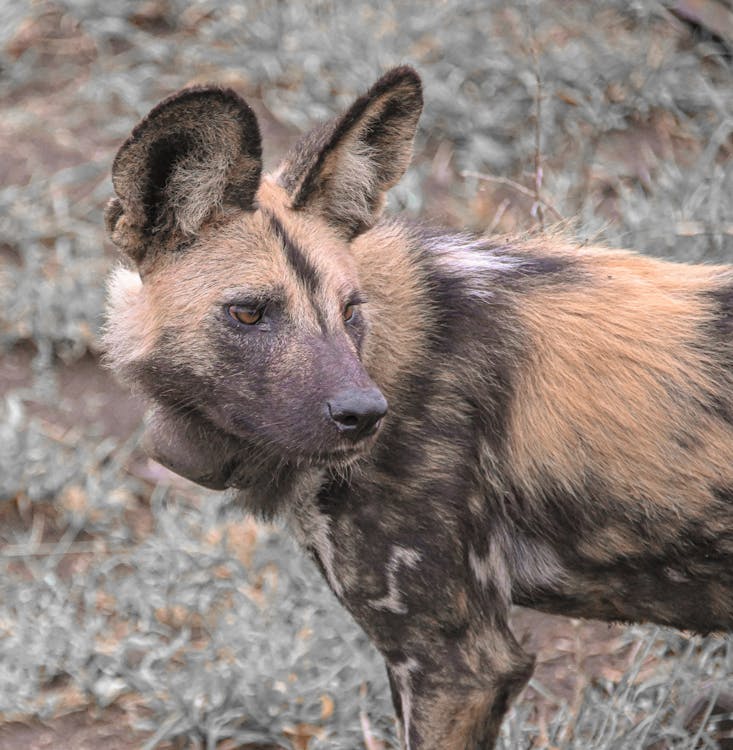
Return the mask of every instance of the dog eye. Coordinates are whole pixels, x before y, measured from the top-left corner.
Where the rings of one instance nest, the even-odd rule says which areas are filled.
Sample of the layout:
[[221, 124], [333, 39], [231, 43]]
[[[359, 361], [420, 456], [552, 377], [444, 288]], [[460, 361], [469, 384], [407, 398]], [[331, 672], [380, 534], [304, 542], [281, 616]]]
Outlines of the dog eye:
[[237, 305], [230, 305], [228, 308], [228, 313], [233, 319], [242, 324], [250, 326], [259, 323], [263, 315], [263, 309], [253, 309]]
[[345, 322], [350, 322], [354, 317], [356, 310], [356, 305], [352, 303], [345, 306], [342, 312], [342, 317]]

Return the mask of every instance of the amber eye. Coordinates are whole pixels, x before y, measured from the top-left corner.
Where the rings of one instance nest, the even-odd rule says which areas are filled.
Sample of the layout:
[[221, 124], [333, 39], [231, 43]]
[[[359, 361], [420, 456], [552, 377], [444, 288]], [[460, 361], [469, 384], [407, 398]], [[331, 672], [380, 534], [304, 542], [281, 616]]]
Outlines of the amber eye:
[[228, 313], [233, 319], [242, 324], [250, 326], [258, 323], [262, 319], [263, 313], [262, 309], [252, 309], [237, 305], [230, 305], [228, 308]]
[[356, 309], [356, 305], [352, 304], [347, 304], [344, 308], [342, 313], [342, 317], [345, 322], [349, 322], [353, 319]]

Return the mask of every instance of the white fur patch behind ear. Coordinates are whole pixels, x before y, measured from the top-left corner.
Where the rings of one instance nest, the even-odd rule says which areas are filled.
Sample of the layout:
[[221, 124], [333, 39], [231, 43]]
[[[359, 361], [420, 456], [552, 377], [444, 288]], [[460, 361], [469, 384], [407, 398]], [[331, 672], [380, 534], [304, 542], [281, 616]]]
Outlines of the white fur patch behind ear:
[[117, 376], [123, 379], [125, 368], [150, 353], [155, 345], [157, 337], [157, 329], [155, 317], [149, 307], [144, 287], [139, 274], [124, 267], [119, 267], [110, 275], [107, 286], [107, 302], [106, 319], [102, 337], [105, 363]]

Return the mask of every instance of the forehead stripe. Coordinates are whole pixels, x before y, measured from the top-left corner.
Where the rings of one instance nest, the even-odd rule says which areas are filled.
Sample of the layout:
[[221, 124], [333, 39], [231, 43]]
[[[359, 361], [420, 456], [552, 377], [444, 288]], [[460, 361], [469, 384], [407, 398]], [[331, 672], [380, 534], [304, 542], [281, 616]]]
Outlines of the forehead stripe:
[[273, 214], [269, 214], [269, 219], [273, 230], [278, 237], [284, 248], [286, 259], [298, 278], [305, 286], [309, 293], [313, 295], [317, 293], [320, 283], [317, 271], [302, 251], [293, 241], [288, 235], [278, 218]]
[[326, 331], [328, 326], [321, 310], [315, 299], [320, 286], [320, 282], [317, 270], [308, 259], [301, 249], [294, 243], [277, 217], [271, 213], [267, 213], [272, 228], [283, 246], [287, 262], [294, 271], [297, 278], [303, 283], [311, 298], [321, 330]]

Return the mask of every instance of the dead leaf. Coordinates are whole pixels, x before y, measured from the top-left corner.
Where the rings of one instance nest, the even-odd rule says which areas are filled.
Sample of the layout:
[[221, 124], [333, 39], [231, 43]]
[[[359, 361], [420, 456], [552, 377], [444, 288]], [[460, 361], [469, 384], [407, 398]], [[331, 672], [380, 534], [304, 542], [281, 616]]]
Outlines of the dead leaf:
[[322, 694], [320, 698], [322, 706], [321, 713], [321, 719], [326, 720], [332, 716], [334, 712], [335, 706], [334, 702], [332, 698], [326, 694]]

